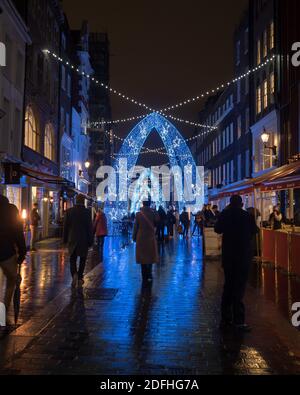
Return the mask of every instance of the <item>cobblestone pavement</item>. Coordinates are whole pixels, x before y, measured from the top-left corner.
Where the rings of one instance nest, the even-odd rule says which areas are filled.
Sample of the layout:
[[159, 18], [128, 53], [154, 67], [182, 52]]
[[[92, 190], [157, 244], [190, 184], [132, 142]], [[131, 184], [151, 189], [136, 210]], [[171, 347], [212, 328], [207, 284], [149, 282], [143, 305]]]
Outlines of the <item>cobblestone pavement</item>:
[[28, 257], [27, 264], [23, 266], [22, 305], [19, 328], [9, 334], [3, 332], [0, 342], [0, 374], [211, 374], [300, 374], [300, 332], [290, 324], [291, 304], [300, 300], [300, 282], [268, 266], [254, 265], [246, 297], [249, 324], [253, 327], [252, 333], [238, 337], [230, 333], [222, 335], [219, 330], [219, 309], [223, 278], [220, 262], [204, 262], [202, 258], [201, 242], [195, 238], [190, 242], [173, 240], [161, 250], [161, 264], [156, 266], [152, 289], [142, 290], [139, 268], [134, 262], [134, 245], [124, 246], [121, 239], [107, 238], [104, 263], [98, 265], [97, 253], [90, 254], [84, 290], [72, 292], [70, 288], [70, 277], [66, 252], [56, 242], [41, 244], [39, 252]]

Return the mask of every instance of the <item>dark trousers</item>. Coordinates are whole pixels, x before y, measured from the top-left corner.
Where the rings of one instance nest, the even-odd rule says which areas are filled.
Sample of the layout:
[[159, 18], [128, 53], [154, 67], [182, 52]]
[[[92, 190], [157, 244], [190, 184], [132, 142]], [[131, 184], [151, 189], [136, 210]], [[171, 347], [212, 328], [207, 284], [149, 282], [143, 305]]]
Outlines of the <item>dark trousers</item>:
[[159, 226], [158, 224], [157, 231], [158, 241], [162, 242], [164, 241], [165, 225], [160, 224]]
[[190, 226], [190, 224], [188, 223], [183, 223], [183, 237], [187, 237], [188, 235], [189, 230]]
[[97, 241], [99, 256], [102, 261], [103, 259], [103, 252], [104, 246], [105, 236], [97, 236]]
[[80, 262], [78, 271], [77, 269], [77, 259], [78, 257], [76, 251], [70, 256], [70, 267], [72, 278], [77, 272], [79, 280], [80, 279], [84, 279], [83, 278], [85, 267], [87, 257], [80, 257]]
[[147, 281], [148, 279], [152, 279], [152, 264], [141, 264], [141, 269], [142, 277], [143, 281]]
[[247, 283], [248, 277], [249, 268], [249, 264], [242, 262], [226, 262], [223, 266], [224, 270], [225, 280], [222, 301], [222, 321], [228, 323], [232, 323], [236, 325], [243, 325], [245, 322], [245, 307], [243, 301]]
[[174, 235], [174, 224], [172, 223], [170, 224], [168, 224], [168, 236], [173, 237]]

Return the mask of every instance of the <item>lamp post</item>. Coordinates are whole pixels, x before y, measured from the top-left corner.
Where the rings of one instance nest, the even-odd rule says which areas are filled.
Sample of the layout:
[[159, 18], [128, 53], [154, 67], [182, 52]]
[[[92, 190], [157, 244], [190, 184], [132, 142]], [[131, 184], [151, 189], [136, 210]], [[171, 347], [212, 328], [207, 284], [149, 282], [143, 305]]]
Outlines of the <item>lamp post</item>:
[[84, 165], [85, 165], [85, 167], [88, 171], [89, 167], [90, 169], [91, 163], [87, 160]]

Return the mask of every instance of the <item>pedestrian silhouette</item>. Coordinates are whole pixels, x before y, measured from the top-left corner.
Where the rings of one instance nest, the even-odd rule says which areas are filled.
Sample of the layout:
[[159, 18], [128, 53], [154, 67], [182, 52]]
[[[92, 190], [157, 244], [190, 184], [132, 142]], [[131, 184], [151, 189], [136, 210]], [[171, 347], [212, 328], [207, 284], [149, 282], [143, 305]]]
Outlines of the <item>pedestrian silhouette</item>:
[[22, 223], [19, 217], [17, 208], [9, 203], [9, 200], [4, 196], [0, 194], [0, 219], [1, 217], [0, 226], [0, 266], [7, 281], [4, 299], [4, 304], [6, 308], [6, 312], [7, 314], [11, 304], [12, 298], [15, 288], [18, 275], [18, 265], [21, 265], [25, 258], [26, 254], [26, 245], [24, 236]]
[[151, 283], [152, 281], [152, 265], [158, 263], [159, 263], [159, 259], [157, 242], [155, 234], [155, 228], [159, 220], [159, 219], [155, 211], [150, 208], [151, 202], [145, 201], [140, 211], [136, 215], [134, 226], [133, 235], [133, 241], [136, 242], [136, 262], [141, 265], [142, 278], [144, 284]]
[[[93, 244], [93, 226], [90, 211], [84, 206], [85, 198], [84, 196], [79, 194], [76, 198], [76, 205], [72, 208], [66, 211], [64, 222], [63, 239], [64, 243], [68, 246], [70, 257], [70, 268], [73, 281], [72, 282], [72, 287], [82, 286], [84, 282], [83, 278], [89, 246], [90, 248]], [[79, 269], [77, 269], [77, 258], [80, 257], [80, 262]]]
[[222, 301], [222, 315], [221, 328], [227, 328], [232, 325], [239, 331], [249, 331], [250, 329], [245, 323], [245, 307], [243, 302], [250, 266], [252, 259], [252, 246], [251, 242], [253, 237], [258, 231], [254, 218], [243, 209], [243, 204], [242, 199], [239, 195], [231, 196], [230, 204], [220, 215], [215, 226], [216, 233], [223, 235], [222, 248], [222, 262], [224, 271], [225, 279]]

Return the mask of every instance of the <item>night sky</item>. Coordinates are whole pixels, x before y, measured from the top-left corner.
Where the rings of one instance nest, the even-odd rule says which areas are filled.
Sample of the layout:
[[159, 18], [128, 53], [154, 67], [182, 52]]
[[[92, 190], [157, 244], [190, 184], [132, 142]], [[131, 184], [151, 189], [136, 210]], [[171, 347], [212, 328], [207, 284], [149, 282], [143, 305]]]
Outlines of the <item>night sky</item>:
[[[158, 109], [196, 95], [233, 77], [233, 33], [249, 0], [187, 0], [183, 1], [173, 0], [84, 0], [86, 1], [62, 0], [71, 28], [79, 28], [83, 19], [89, 20], [91, 31], [108, 31], [111, 47], [111, 86]], [[141, 109], [112, 97], [113, 119], [123, 118], [144, 113]], [[197, 121], [197, 114], [201, 107], [201, 102], [172, 113], [176, 116]], [[128, 124], [114, 127], [114, 132], [119, 135], [126, 135], [135, 124]], [[194, 133], [194, 128], [177, 124], [178, 129], [187, 137]], [[154, 146], [158, 143], [155, 138], [147, 146]]]

